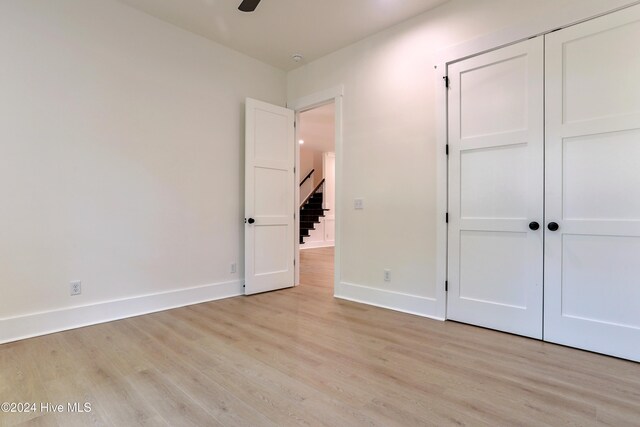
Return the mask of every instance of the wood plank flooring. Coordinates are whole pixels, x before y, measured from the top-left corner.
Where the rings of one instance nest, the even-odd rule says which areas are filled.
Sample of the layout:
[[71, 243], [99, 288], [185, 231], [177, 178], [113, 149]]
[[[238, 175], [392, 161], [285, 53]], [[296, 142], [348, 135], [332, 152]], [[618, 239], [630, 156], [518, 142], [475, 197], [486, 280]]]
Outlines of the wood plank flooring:
[[65, 332], [0, 346], [0, 402], [91, 402], [92, 412], [83, 414], [56, 413], [0, 414], [0, 425], [84, 426], [91, 425], [130, 426], [142, 425], [175, 426], [374, 426], [469, 425], [640, 426], [640, 365], [635, 363], [460, 324], [440, 322], [332, 298], [331, 282], [320, 283], [319, 277], [332, 280], [331, 250], [306, 251], [303, 261], [316, 260], [305, 268], [310, 285], [249, 297], [238, 297]]
[[300, 251], [300, 283], [306, 286], [316, 286], [333, 290], [334, 284], [334, 247], [307, 249]]

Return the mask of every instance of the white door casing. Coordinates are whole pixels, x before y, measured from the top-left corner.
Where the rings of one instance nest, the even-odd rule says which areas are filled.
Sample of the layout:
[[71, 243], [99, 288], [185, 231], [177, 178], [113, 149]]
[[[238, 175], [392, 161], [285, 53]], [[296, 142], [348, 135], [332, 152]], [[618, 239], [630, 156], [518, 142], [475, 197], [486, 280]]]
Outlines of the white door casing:
[[325, 152], [323, 155], [323, 176], [325, 180], [324, 188], [323, 207], [329, 210], [325, 212], [324, 225], [324, 241], [333, 245], [335, 238], [335, 152]]
[[546, 35], [546, 225], [554, 221], [560, 228], [554, 232], [545, 228], [545, 340], [640, 361], [640, 58], [637, 47], [640, 36], [640, 5]]
[[294, 286], [294, 269], [295, 187], [294, 176], [295, 152], [294, 111], [252, 99], [246, 99], [245, 169], [245, 295], [254, 294]]
[[[543, 72], [544, 42], [541, 36], [452, 64], [448, 69], [450, 88], [448, 97], [449, 133], [449, 180], [448, 277], [447, 318], [535, 338], [542, 338], [543, 264], [543, 97], [544, 89]], [[540, 224], [538, 231], [529, 229], [530, 221]]]

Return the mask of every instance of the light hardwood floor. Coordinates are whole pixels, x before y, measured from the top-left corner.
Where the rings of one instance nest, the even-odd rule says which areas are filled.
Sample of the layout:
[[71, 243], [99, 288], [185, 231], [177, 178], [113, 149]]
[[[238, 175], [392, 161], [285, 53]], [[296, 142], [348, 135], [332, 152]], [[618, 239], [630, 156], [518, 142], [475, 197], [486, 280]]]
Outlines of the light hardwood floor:
[[305, 249], [300, 251], [300, 283], [306, 286], [316, 286], [333, 290], [334, 272], [334, 247], [328, 247], [326, 248]]
[[[39, 402], [91, 402], [93, 411], [88, 414], [0, 414], [0, 425], [19, 424], [65, 426], [110, 425], [284, 426], [289, 425], [326, 426], [515, 425], [640, 426], [640, 365], [630, 362], [455, 323], [445, 323], [332, 298], [332, 287], [318, 283], [288, 290], [203, 304], [66, 332], [0, 346], [0, 401]], [[329, 250], [303, 254], [303, 260], [315, 259], [319, 265], [306, 265], [309, 282], [332, 277]]]

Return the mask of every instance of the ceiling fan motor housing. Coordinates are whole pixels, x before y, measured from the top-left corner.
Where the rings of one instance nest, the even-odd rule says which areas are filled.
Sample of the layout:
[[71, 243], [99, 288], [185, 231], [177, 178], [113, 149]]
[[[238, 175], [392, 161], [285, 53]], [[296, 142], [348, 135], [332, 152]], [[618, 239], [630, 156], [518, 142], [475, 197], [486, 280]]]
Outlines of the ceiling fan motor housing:
[[243, 12], [254, 12], [261, 0], [243, 0], [238, 9]]

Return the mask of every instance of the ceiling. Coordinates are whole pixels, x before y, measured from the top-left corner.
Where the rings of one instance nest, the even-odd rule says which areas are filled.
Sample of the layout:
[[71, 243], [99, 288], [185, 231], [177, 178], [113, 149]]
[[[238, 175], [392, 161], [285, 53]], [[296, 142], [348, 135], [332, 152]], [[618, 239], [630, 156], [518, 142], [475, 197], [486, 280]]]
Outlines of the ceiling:
[[[134, 8], [272, 65], [285, 70], [290, 70], [348, 45], [448, 1], [443, 0], [263, 0], [254, 13], [244, 13], [236, 10], [242, 0], [119, 0]], [[302, 54], [305, 58], [297, 64], [291, 57], [295, 54]]]
[[298, 123], [298, 138], [304, 140], [302, 147], [306, 150], [311, 150], [323, 152], [335, 152], [335, 104], [332, 103], [300, 113]]

